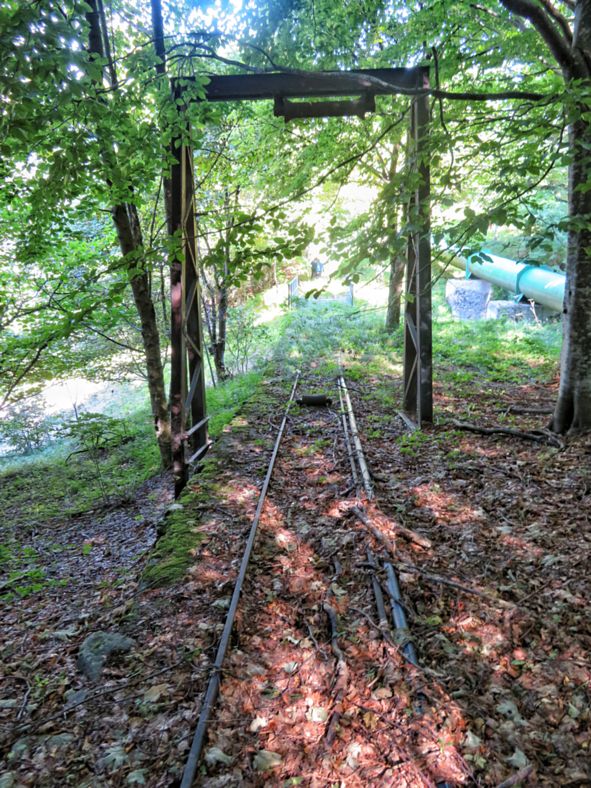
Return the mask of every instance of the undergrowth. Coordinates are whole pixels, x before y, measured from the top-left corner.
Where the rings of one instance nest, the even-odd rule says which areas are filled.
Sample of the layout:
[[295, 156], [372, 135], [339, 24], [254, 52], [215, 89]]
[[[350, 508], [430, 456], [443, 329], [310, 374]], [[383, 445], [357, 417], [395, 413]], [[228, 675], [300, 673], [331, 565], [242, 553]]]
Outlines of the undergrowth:
[[[87, 452], [72, 455], [75, 446], [67, 442], [53, 447], [51, 457], [42, 456], [37, 461], [30, 457], [21, 462], [12, 458], [0, 472], [0, 521], [3, 525], [0, 534], [0, 592], [22, 596], [39, 591], [56, 581], [47, 578], [36, 553], [30, 544], [38, 527], [53, 524], [57, 530], [62, 520], [102, 511], [103, 506], [122, 504], [133, 498], [139, 485], [160, 471], [160, 460], [149, 411], [145, 406], [125, 418], [125, 436], [119, 444], [89, 456]], [[232, 419], [244, 402], [256, 391], [263, 373], [253, 371], [237, 377], [214, 389], [208, 389], [209, 431], [214, 439]], [[170, 553], [169, 567], [175, 563], [175, 555], [187, 556], [187, 551], [195, 542], [194, 524], [179, 517], [162, 546], [159, 554]]]
[[[54, 448], [52, 456], [0, 463], [0, 519], [12, 526], [4, 533], [18, 534], [18, 540], [0, 536], [0, 557], [5, 575], [34, 588], [45, 582], [31, 556], [23, 554], [21, 548], [37, 525], [90, 512], [103, 506], [105, 500], [122, 503], [133, 496], [139, 485], [159, 471], [159, 457], [149, 411], [146, 406], [125, 415], [126, 440], [91, 458], [81, 453], [66, 459], [73, 447], [64, 443]], [[378, 437], [393, 412], [400, 407], [403, 348], [403, 327], [390, 334], [384, 330], [384, 310], [372, 308], [359, 301], [353, 307], [339, 302], [316, 302], [308, 301], [273, 321], [265, 335], [266, 355], [270, 336], [276, 343], [271, 367], [287, 381], [299, 367], [322, 378], [336, 377], [341, 364], [350, 385], [372, 381], [364, 396], [380, 403], [381, 411], [366, 426], [374, 437]], [[507, 321], [460, 322], [450, 315], [440, 282], [434, 293], [434, 381], [466, 395], [467, 402], [477, 388], [496, 383], [529, 383], [546, 379], [555, 373], [561, 341], [559, 324], [517, 324]], [[180, 577], [190, 560], [190, 552], [199, 542], [197, 509], [200, 503], [199, 494], [189, 489], [180, 509], [170, 514], [165, 535], [159, 540], [150, 572], [152, 581], [159, 574], [164, 583]], [[262, 390], [263, 372], [252, 370], [208, 391], [209, 432], [216, 438], [255, 392]], [[400, 448], [410, 456], [419, 449], [411, 440]], [[206, 464], [201, 479], [205, 488], [209, 484]]]

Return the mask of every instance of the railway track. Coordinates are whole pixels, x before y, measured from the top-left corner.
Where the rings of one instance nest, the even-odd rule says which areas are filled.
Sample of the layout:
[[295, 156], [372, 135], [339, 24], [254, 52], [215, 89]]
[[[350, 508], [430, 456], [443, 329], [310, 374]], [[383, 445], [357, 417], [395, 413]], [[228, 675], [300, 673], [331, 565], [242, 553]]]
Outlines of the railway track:
[[[326, 397], [302, 397], [298, 406], [295, 397], [304, 384], [298, 371], [284, 409], [242, 557], [181, 780], [181, 788], [210, 783], [201, 762], [227, 770], [224, 785], [331, 784], [340, 769], [353, 775], [345, 785], [448, 785], [465, 783], [462, 761], [454, 749], [441, 753], [442, 716], [435, 710], [436, 698], [419, 666], [416, 645], [412, 640], [395, 566], [396, 538], [407, 540], [417, 549], [429, 549], [428, 539], [387, 521], [376, 505], [374, 488], [344, 373], [331, 383]], [[255, 755], [245, 768], [243, 755], [225, 753], [232, 748]], [[340, 407], [331, 409], [331, 397]], [[289, 447], [282, 445], [289, 432]]]

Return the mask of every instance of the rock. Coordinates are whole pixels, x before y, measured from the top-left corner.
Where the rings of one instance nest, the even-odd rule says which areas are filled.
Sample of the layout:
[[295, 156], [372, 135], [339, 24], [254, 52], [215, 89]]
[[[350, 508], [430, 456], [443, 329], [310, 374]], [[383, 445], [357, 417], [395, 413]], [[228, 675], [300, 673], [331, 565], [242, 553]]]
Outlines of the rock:
[[515, 321], [534, 322], [534, 313], [529, 303], [520, 303], [513, 300], [495, 300], [489, 302], [487, 309], [486, 317], [490, 319], [495, 319], [508, 318]]
[[95, 632], [86, 637], [80, 648], [77, 663], [78, 669], [91, 680], [95, 681], [99, 678], [106, 662], [112, 654], [128, 652], [134, 645], [134, 640], [116, 633], [102, 632]]
[[255, 756], [253, 762], [254, 768], [258, 771], [265, 771], [276, 767], [281, 763], [282, 757], [277, 753], [266, 750], [260, 750]]
[[316, 723], [324, 723], [328, 718], [328, 712], [322, 707], [311, 707], [307, 713], [306, 718], [310, 721]]
[[446, 283], [445, 295], [453, 315], [461, 319], [474, 320], [479, 320], [487, 317], [487, 309], [492, 288], [491, 283], [476, 279], [449, 279]]
[[0, 788], [12, 788], [16, 783], [15, 779], [14, 772], [4, 772], [0, 777]]
[[71, 708], [79, 704], [83, 703], [86, 699], [88, 695], [88, 690], [84, 689], [81, 689], [76, 691], [72, 690], [68, 690], [65, 694], [65, 702], [66, 700], [65, 708]]
[[10, 763], [21, 760], [29, 756], [30, 748], [30, 740], [26, 737], [20, 739], [15, 742], [7, 756], [7, 761]]
[[225, 753], [219, 747], [212, 747], [206, 751], [204, 758], [206, 762], [209, 766], [214, 766], [218, 764], [222, 764], [228, 766], [232, 764], [233, 758]]
[[251, 723], [249, 729], [251, 732], [255, 733], [268, 725], [268, 718], [256, 716]]

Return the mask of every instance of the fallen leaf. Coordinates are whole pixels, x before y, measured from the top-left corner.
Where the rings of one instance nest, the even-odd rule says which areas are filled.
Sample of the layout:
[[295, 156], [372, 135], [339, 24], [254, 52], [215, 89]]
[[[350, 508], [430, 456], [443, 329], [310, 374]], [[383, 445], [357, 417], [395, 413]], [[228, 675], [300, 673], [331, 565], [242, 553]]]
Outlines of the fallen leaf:
[[162, 695], [168, 692], [169, 688], [167, 684], [159, 684], [153, 686], [145, 692], [143, 698], [144, 702], [151, 703], [156, 703]]
[[274, 768], [280, 764], [282, 760], [281, 756], [277, 753], [266, 750], [260, 750], [255, 756], [253, 762], [254, 768], [258, 771], [265, 771]]

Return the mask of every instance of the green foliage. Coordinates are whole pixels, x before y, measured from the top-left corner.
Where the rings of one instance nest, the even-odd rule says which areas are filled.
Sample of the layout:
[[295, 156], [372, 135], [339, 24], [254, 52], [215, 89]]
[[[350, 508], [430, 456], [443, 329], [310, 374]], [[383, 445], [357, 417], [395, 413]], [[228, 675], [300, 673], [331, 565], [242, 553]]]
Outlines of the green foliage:
[[47, 417], [43, 411], [41, 403], [35, 401], [25, 400], [11, 408], [4, 418], [0, 420], [0, 442], [7, 444], [14, 453], [26, 456], [38, 451], [48, 443], [55, 439], [58, 427], [56, 419]]
[[544, 379], [554, 372], [559, 357], [562, 338], [560, 325], [556, 323], [536, 324], [519, 324], [509, 320], [464, 321], [460, 324], [450, 315], [446, 305], [442, 304], [442, 290], [438, 289], [435, 301], [436, 309], [433, 346], [434, 360], [434, 376], [472, 387], [477, 380], [517, 382], [527, 379], [534, 381]]
[[267, 325], [257, 323], [257, 316], [253, 306], [242, 305], [231, 308], [228, 315], [228, 339], [226, 353], [227, 368], [232, 375], [244, 373], [256, 363], [265, 347], [269, 343], [270, 333]]
[[[0, 463], [0, 484], [2, 491], [0, 498], [0, 519], [7, 519], [12, 511], [27, 512], [31, 522], [49, 520], [61, 516], [75, 516], [101, 505], [105, 498], [114, 499], [126, 497], [144, 480], [159, 470], [159, 459], [158, 450], [153, 438], [152, 420], [149, 413], [143, 408], [128, 418], [126, 428], [130, 440], [119, 442], [103, 452], [97, 445], [97, 450], [76, 455], [66, 462], [74, 447], [68, 443], [56, 444], [50, 454], [24, 462], [13, 459]], [[96, 480], [96, 484], [89, 484], [89, 480]], [[25, 520], [22, 529], [28, 528]]]
[[52, 586], [65, 584], [68, 580], [64, 579], [47, 578], [45, 569], [39, 563], [37, 552], [32, 547], [20, 545], [14, 542], [0, 544], [0, 600], [7, 601], [17, 598], [22, 598]]
[[73, 441], [80, 447], [78, 452], [85, 452], [95, 456], [119, 445], [130, 438], [125, 421], [100, 413], [85, 412], [80, 414], [74, 419], [64, 424], [63, 432], [66, 437]]

